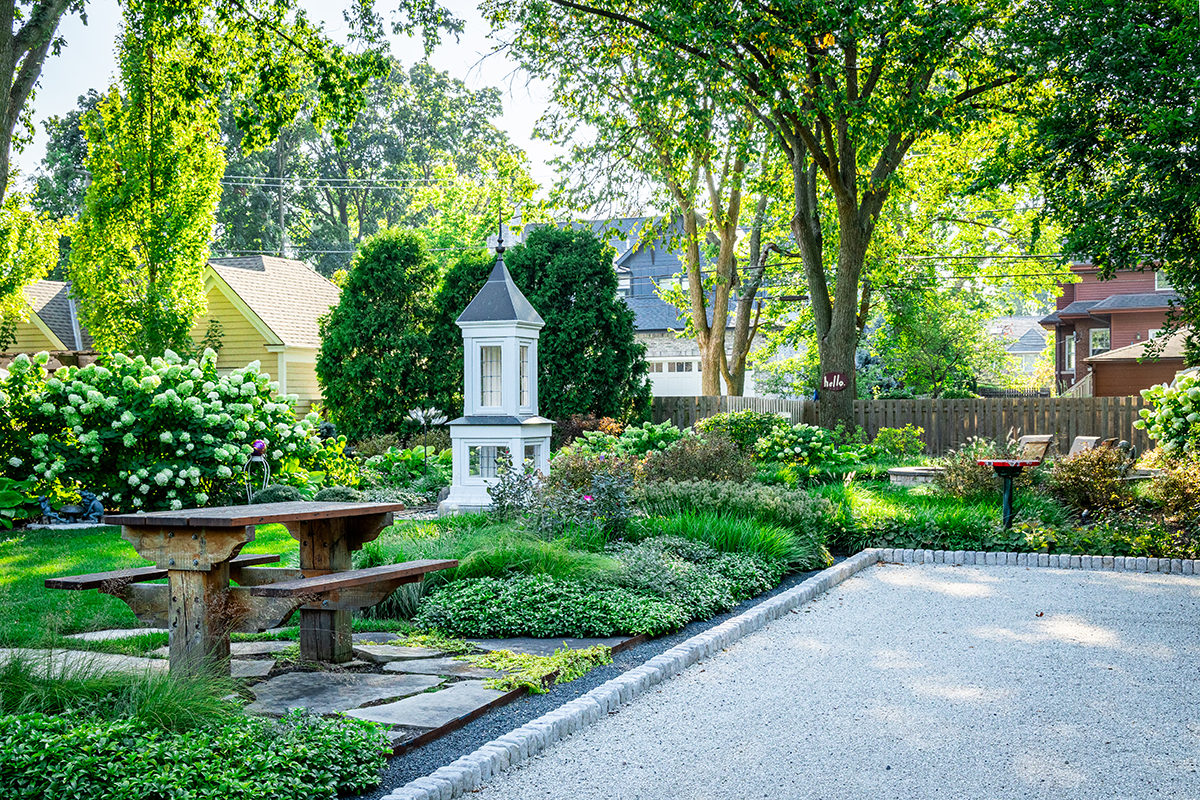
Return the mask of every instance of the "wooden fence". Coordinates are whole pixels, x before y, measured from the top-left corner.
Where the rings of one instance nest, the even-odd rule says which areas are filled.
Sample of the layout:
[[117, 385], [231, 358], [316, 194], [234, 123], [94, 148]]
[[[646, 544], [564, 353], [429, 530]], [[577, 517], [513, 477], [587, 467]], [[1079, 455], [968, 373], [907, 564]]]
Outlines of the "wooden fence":
[[[900, 427], [910, 424], [923, 428], [927, 454], [940, 455], [963, 444], [969, 438], [979, 436], [991, 439], [1002, 439], [1012, 435], [1052, 433], [1059, 453], [1066, 453], [1074, 437], [1084, 435], [1128, 440], [1141, 452], [1153, 445], [1144, 431], [1133, 429], [1133, 423], [1146, 403], [1140, 396], [1129, 397], [1015, 398], [974, 399], [855, 400], [855, 421], [872, 438], [881, 427]], [[656, 424], [668, 420], [680, 427], [689, 427], [697, 421], [721, 412], [749, 409], [786, 415], [795, 423], [817, 424], [820, 403], [809, 400], [783, 400], [767, 398], [723, 397], [655, 397], [653, 401], [653, 419]]]

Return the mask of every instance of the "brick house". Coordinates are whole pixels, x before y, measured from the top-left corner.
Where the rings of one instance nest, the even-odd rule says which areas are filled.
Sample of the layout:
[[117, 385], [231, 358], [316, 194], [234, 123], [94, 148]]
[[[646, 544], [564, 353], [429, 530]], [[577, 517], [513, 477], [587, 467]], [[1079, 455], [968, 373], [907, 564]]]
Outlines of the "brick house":
[[[1143, 354], [1143, 348], [1127, 349], [1146, 342], [1158, 335], [1164, 326], [1169, 307], [1180, 299], [1162, 273], [1152, 270], [1119, 272], [1110, 280], [1100, 281], [1098, 268], [1088, 264], [1075, 264], [1070, 267], [1078, 282], [1061, 284], [1063, 294], [1058, 298], [1056, 311], [1041, 320], [1041, 325], [1055, 333], [1055, 377], [1060, 393], [1081, 396], [1124, 396], [1162, 382], [1168, 370], [1174, 375], [1174, 363], [1136, 360]], [[1099, 355], [1120, 350], [1123, 357], [1103, 359], [1105, 380], [1098, 384], [1094, 373]]]

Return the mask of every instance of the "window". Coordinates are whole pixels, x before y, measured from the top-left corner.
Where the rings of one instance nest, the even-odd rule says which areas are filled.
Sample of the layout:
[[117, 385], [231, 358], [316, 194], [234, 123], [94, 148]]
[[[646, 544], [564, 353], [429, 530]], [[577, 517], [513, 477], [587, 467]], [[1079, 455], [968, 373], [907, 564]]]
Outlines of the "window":
[[663, 370], [663, 362], [653, 362], [648, 365], [650, 372], [661, 373]]
[[480, 397], [480, 405], [485, 407], [502, 405], [501, 346], [485, 346], [480, 349], [481, 368]]
[[1155, 329], [1149, 329], [1147, 339], [1155, 339], [1161, 334], [1162, 330], [1160, 327]]
[[1110, 348], [1111, 337], [1109, 329], [1103, 329], [1097, 328], [1089, 331], [1090, 342], [1089, 355], [1094, 355], [1108, 351]]
[[687, 361], [689, 362], [681, 362], [680, 367], [683, 369], [680, 371], [691, 372], [693, 368], [693, 362]]
[[667, 367], [668, 365], [668, 372], [676, 372], [676, 366], [677, 366], [676, 362], [668, 362]]
[[531, 461], [535, 466], [538, 462], [540, 457], [540, 444], [525, 444], [524, 449], [525, 453], [523, 458], [527, 461]]
[[468, 447], [468, 473], [470, 477], [493, 478], [497, 477], [497, 460], [499, 456], [507, 456], [509, 452], [508, 447], [487, 445], [478, 445]]
[[1076, 343], [1073, 336], [1068, 335], [1064, 342], [1064, 371], [1070, 372], [1074, 372], [1075, 366]]
[[530, 346], [521, 344], [520, 349], [519, 376], [520, 386], [520, 406], [525, 407], [530, 406], [530, 374], [529, 354]]
[[1155, 291], [1169, 291], [1174, 289], [1165, 273], [1160, 270], [1155, 270]]

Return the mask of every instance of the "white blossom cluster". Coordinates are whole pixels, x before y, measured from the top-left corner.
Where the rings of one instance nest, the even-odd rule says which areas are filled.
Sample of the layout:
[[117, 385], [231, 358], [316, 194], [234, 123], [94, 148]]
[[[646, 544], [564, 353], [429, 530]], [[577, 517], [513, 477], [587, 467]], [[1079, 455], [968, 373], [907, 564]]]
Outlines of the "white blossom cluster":
[[1139, 410], [1140, 419], [1133, 424], [1137, 428], [1147, 430], [1149, 436], [1158, 442], [1166, 453], [1175, 454], [1200, 448], [1200, 379], [1194, 374], [1189, 373], [1178, 376], [1173, 385], [1163, 384], [1154, 386], [1141, 392], [1143, 398], [1150, 402], [1152, 407]]
[[278, 388], [256, 362], [222, 375], [216, 369], [216, 355], [210, 348], [197, 360], [186, 361], [169, 351], [162, 357], [149, 359], [114, 354], [104, 366], [63, 367], [49, 377], [44, 368], [49, 355], [18, 356], [9, 367], [10, 377], [0, 385], [0, 414], [5, 421], [4, 456], [10, 475], [21, 470], [47, 488], [55, 483], [93, 489], [112, 509], [148, 509], [202, 506], [228, 482], [239, 480], [255, 439], [266, 439], [273, 471], [278, 471], [284, 459], [307, 460], [319, 449], [315, 414], [298, 421], [292, 413], [297, 396], [279, 397]]

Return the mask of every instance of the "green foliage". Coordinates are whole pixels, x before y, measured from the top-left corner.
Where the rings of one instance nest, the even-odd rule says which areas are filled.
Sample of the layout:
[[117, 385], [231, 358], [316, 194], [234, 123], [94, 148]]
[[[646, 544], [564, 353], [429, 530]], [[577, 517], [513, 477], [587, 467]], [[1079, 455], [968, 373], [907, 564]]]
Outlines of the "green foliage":
[[556, 421], [552, 434], [551, 445], [553, 451], [557, 451], [579, 439], [585, 431], [600, 431], [617, 437], [624, 429], [625, 425], [610, 417], [600, 417], [580, 415], [574, 415], [564, 419]]
[[501, 580], [489, 578], [454, 581], [425, 599], [415, 620], [419, 625], [466, 637], [499, 637], [522, 636], [545, 637], [604, 637], [622, 634], [660, 634], [679, 629], [689, 621], [688, 612], [673, 603], [618, 587], [598, 587], [571, 580], [556, 580], [546, 574]]
[[583, 431], [581, 436], [558, 452], [561, 454], [570, 451], [589, 456], [604, 454], [611, 454], [621, 456], [641, 456], [656, 450], [664, 450], [673, 443], [693, 434], [675, 427], [671, 422], [667, 421], [656, 425], [646, 421], [639, 425], [630, 425], [616, 435], [603, 430]]
[[775, 563], [784, 568], [810, 568], [821, 561], [804, 547], [803, 540], [787, 528], [746, 517], [722, 515], [709, 512], [664, 517], [650, 517], [639, 519], [633, 529], [638, 538], [657, 536], [674, 537], [700, 543], [722, 553], [750, 554], [768, 562]]
[[363, 495], [359, 490], [345, 486], [336, 485], [323, 488], [314, 495], [313, 500], [319, 502], [363, 502]]
[[60, 484], [93, 489], [110, 510], [195, 507], [237, 490], [243, 466], [257, 437], [267, 440], [266, 457], [277, 474], [286, 460], [307, 460], [317, 449], [313, 416], [298, 422], [291, 410], [296, 397], [280, 398], [256, 362], [223, 376], [218, 374], [211, 350], [197, 360], [183, 361], [172, 353], [149, 360], [116, 354], [100, 363], [78, 368], [65, 366], [49, 378], [44, 368], [45, 353], [31, 359], [20, 355], [10, 366], [10, 376], [0, 390], [0, 451], [11, 473], [26, 476], [44, 487]]
[[1173, 385], [1159, 384], [1141, 392], [1142, 396], [1150, 403], [1150, 407], [1139, 410], [1140, 419], [1133, 424], [1136, 428], [1146, 430], [1149, 436], [1155, 440], [1168, 458], [1177, 458], [1195, 454], [1200, 448], [1200, 379], [1196, 374], [1188, 373], [1179, 376]]
[[237, 688], [232, 680], [217, 678], [179, 678], [166, 673], [126, 672], [105, 668], [100, 661], [89, 661], [87, 657], [53, 662], [47, 657], [10, 655], [0, 660], [0, 714], [80, 714], [94, 719], [112, 722], [130, 720], [175, 732], [194, 730], [206, 725], [226, 722], [240, 715], [237, 706], [223, 699]]
[[684, 482], [665, 481], [657, 483], [648, 483], [638, 492], [637, 502], [649, 516], [668, 517], [690, 514], [712, 514], [726, 517], [750, 519], [788, 529], [797, 539], [798, 555], [785, 563], [797, 569], [808, 569], [827, 566], [832, 562], [825, 547], [825, 539], [832, 508], [828, 500], [803, 492], [790, 490], [783, 487], [727, 482], [690, 481]]
[[[1000, 480], [991, 466], [978, 464], [978, 460], [1014, 458], [1018, 455], [1015, 439], [1004, 442], [988, 440], [982, 437], [971, 437], [958, 450], [950, 450], [934, 464], [942, 469], [935, 476], [933, 484], [938, 492], [954, 497], [967, 498], [999, 491]], [[1014, 487], [1023, 488], [1031, 486], [1041, 471], [1041, 467], [1032, 469], [1027, 468], [1014, 481]]]
[[426, 331], [433, 314], [433, 288], [436, 283], [436, 270], [419, 236], [409, 231], [387, 229], [367, 239], [358, 250], [336, 306], [320, 322], [322, 345], [315, 367], [332, 420], [353, 440], [408, 427], [407, 411], [412, 407], [423, 405], [433, 389], [430, 373], [435, 357]]
[[723, 435], [711, 434], [704, 438], [686, 437], [674, 443], [664, 450], [654, 450], [649, 453], [645, 469], [646, 481], [678, 480], [697, 480], [745, 482], [754, 475], [756, 467], [745, 452]]
[[578, 488], [556, 479], [552, 470], [550, 478], [541, 482], [533, 492], [530, 508], [533, 524], [540, 535], [552, 539], [568, 535], [588, 537], [598, 535], [605, 540], [622, 535], [633, 512], [630, 494], [633, 487], [633, 475], [620, 468], [608, 470], [598, 470], [591, 474], [586, 487]]
[[[589, 230], [564, 230], [549, 225], [532, 229], [523, 244], [506, 251], [504, 258], [515, 283], [546, 322], [538, 344], [538, 374], [539, 414], [554, 420], [582, 413], [626, 419], [643, 417], [649, 408], [650, 390], [643, 346], [634, 337], [634, 313], [617, 294], [617, 278], [613, 269], [611, 251]], [[438, 295], [439, 318], [433, 335], [448, 371], [446, 393], [459, 398], [440, 407], [461, 408], [462, 352], [461, 333], [453, 322], [484, 284], [494, 260], [481, 254], [466, 257], [448, 271]]]
[[31, 480], [15, 480], [8, 477], [0, 476], [0, 528], [11, 529], [15, 521], [39, 517], [42, 512], [37, 495], [33, 493], [35, 486], [35, 482]]
[[1200, 463], [1190, 461], [1170, 466], [1162, 475], [1154, 478], [1150, 484], [1150, 494], [1160, 504], [1166, 515], [1168, 522], [1180, 528], [1195, 529], [1200, 521]]
[[786, 418], [778, 414], [747, 409], [739, 412], [723, 412], [696, 422], [695, 429], [702, 434], [720, 434], [731, 440], [744, 452], [752, 452], [758, 440], [778, 429], [789, 425]]
[[1132, 501], [1129, 485], [1122, 479], [1130, 464], [1128, 454], [1114, 446], [1090, 449], [1055, 462], [1049, 476], [1049, 489], [1060, 499], [1075, 509], [1093, 511], [1122, 508]]
[[360, 461], [346, 453], [347, 441], [345, 435], [323, 439], [321, 446], [313, 455], [311, 465], [314, 470], [320, 472], [324, 484], [328, 486], [345, 486], [357, 488], [360, 482]]
[[448, 449], [437, 452], [431, 447], [427, 448], [418, 445], [408, 449], [391, 448], [380, 454], [367, 458], [362, 470], [363, 479], [366, 483], [377, 486], [403, 487], [411, 484], [427, 474], [436, 480], [439, 485], [449, 485], [452, 466], [452, 451]]
[[24, 194], [8, 192], [0, 206], [0, 349], [5, 349], [15, 341], [15, 330], [18, 320], [28, 319], [30, 313], [29, 302], [24, 292], [25, 287], [44, 278], [57, 262], [59, 236], [68, 226], [65, 221], [56, 221], [30, 207], [30, 198]]
[[760, 458], [767, 461], [776, 461], [787, 464], [811, 465], [835, 458], [835, 447], [830, 432], [822, 428], [801, 423], [793, 426], [774, 429], [756, 442], [755, 449]]
[[251, 504], [277, 503], [288, 502], [300, 502], [306, 499], [295, 486], [276, 484], [271, 484], [253, 493], [250, 500]]
[[1122, 508], [1111, 508], [1096, 513], [1094, 522], [1088, 525], [1048, 525], [1036, 520], [1019, 522], [1013, 529], [1024, 539], [1018, 549], [1053, 553], [1192, 559], [1200, 555], [1200, 543], [1187, 531], [1172, 533], [1161, 516], [1141, 507], [1132, 505]]
[[523, 465], [513, 466], [511, 455], [506, 451], [496, 457], [497, 480], [487, 487], [487, 492], [492, 502], [491, 514], [500, 521], [510, 520], [529, 508], [538, 479], [537, 473], [532, 462], [527, 460]]
[[463, 656], [459, 658], [482, 668], [498, 670], [506, 673], [503, 677], [486, 679], [485, 687], [505, 692], [524, 687], [530, 694], [545, 694], [550, 686], [570, 682], [585, 675], [596, 667], [612, 663], [611, 650], [602, 644], [582, 649], [571, 649], [565, 646], [557, 649], [552, 656], [542, 656], [525, 653], [515, 653], [509, 650], [498, 650], [480, 655]]
[[924, 452], [925, 444], [922, 438], [924, 434], [924, 429], [907, 423], [903, 428], [880, 428], [871, 444], [872, 448], [876, 454], [895, 456], [912, 455], [918, 455]]
[[125, 23], [119, 47], [123, 86], [113, 87], [82, 123], [89, 146], [85, 167], [91, 177], [77, 231], [72, 239], [70, 274], [73, 294], [81, 299], [79, 315], [99, 350], [157, 356], [169, 349], [187, 353], [192, 347], [190, 332], [194, 319], [206, 309], [203, 280], [224, 162], [217, 121], [216, 96], [194, 93], [196, 57], [178, 45], [175, 13], [164, 13], [159, 5], [134, 2], [124, 7]]
[[295, 710], [278, 721], [236, 716], [225, 722], [177, 734], [166, 733], [153, 724], [134, 720], [111, 721], [84, 717], [58, 717], [35, 714], [0, 717], [0, 791], [13, 800], [85, 797], [94, 800], [140, 800], [152, 795], [187, 800], [216, 796], [240, 800], [269, 796], [283, 800], [333, 799], [344, 793], [360, 793], [377, 785], [388, 749], [386, 737], [372, 724], [343, 717], [327, 720]]

